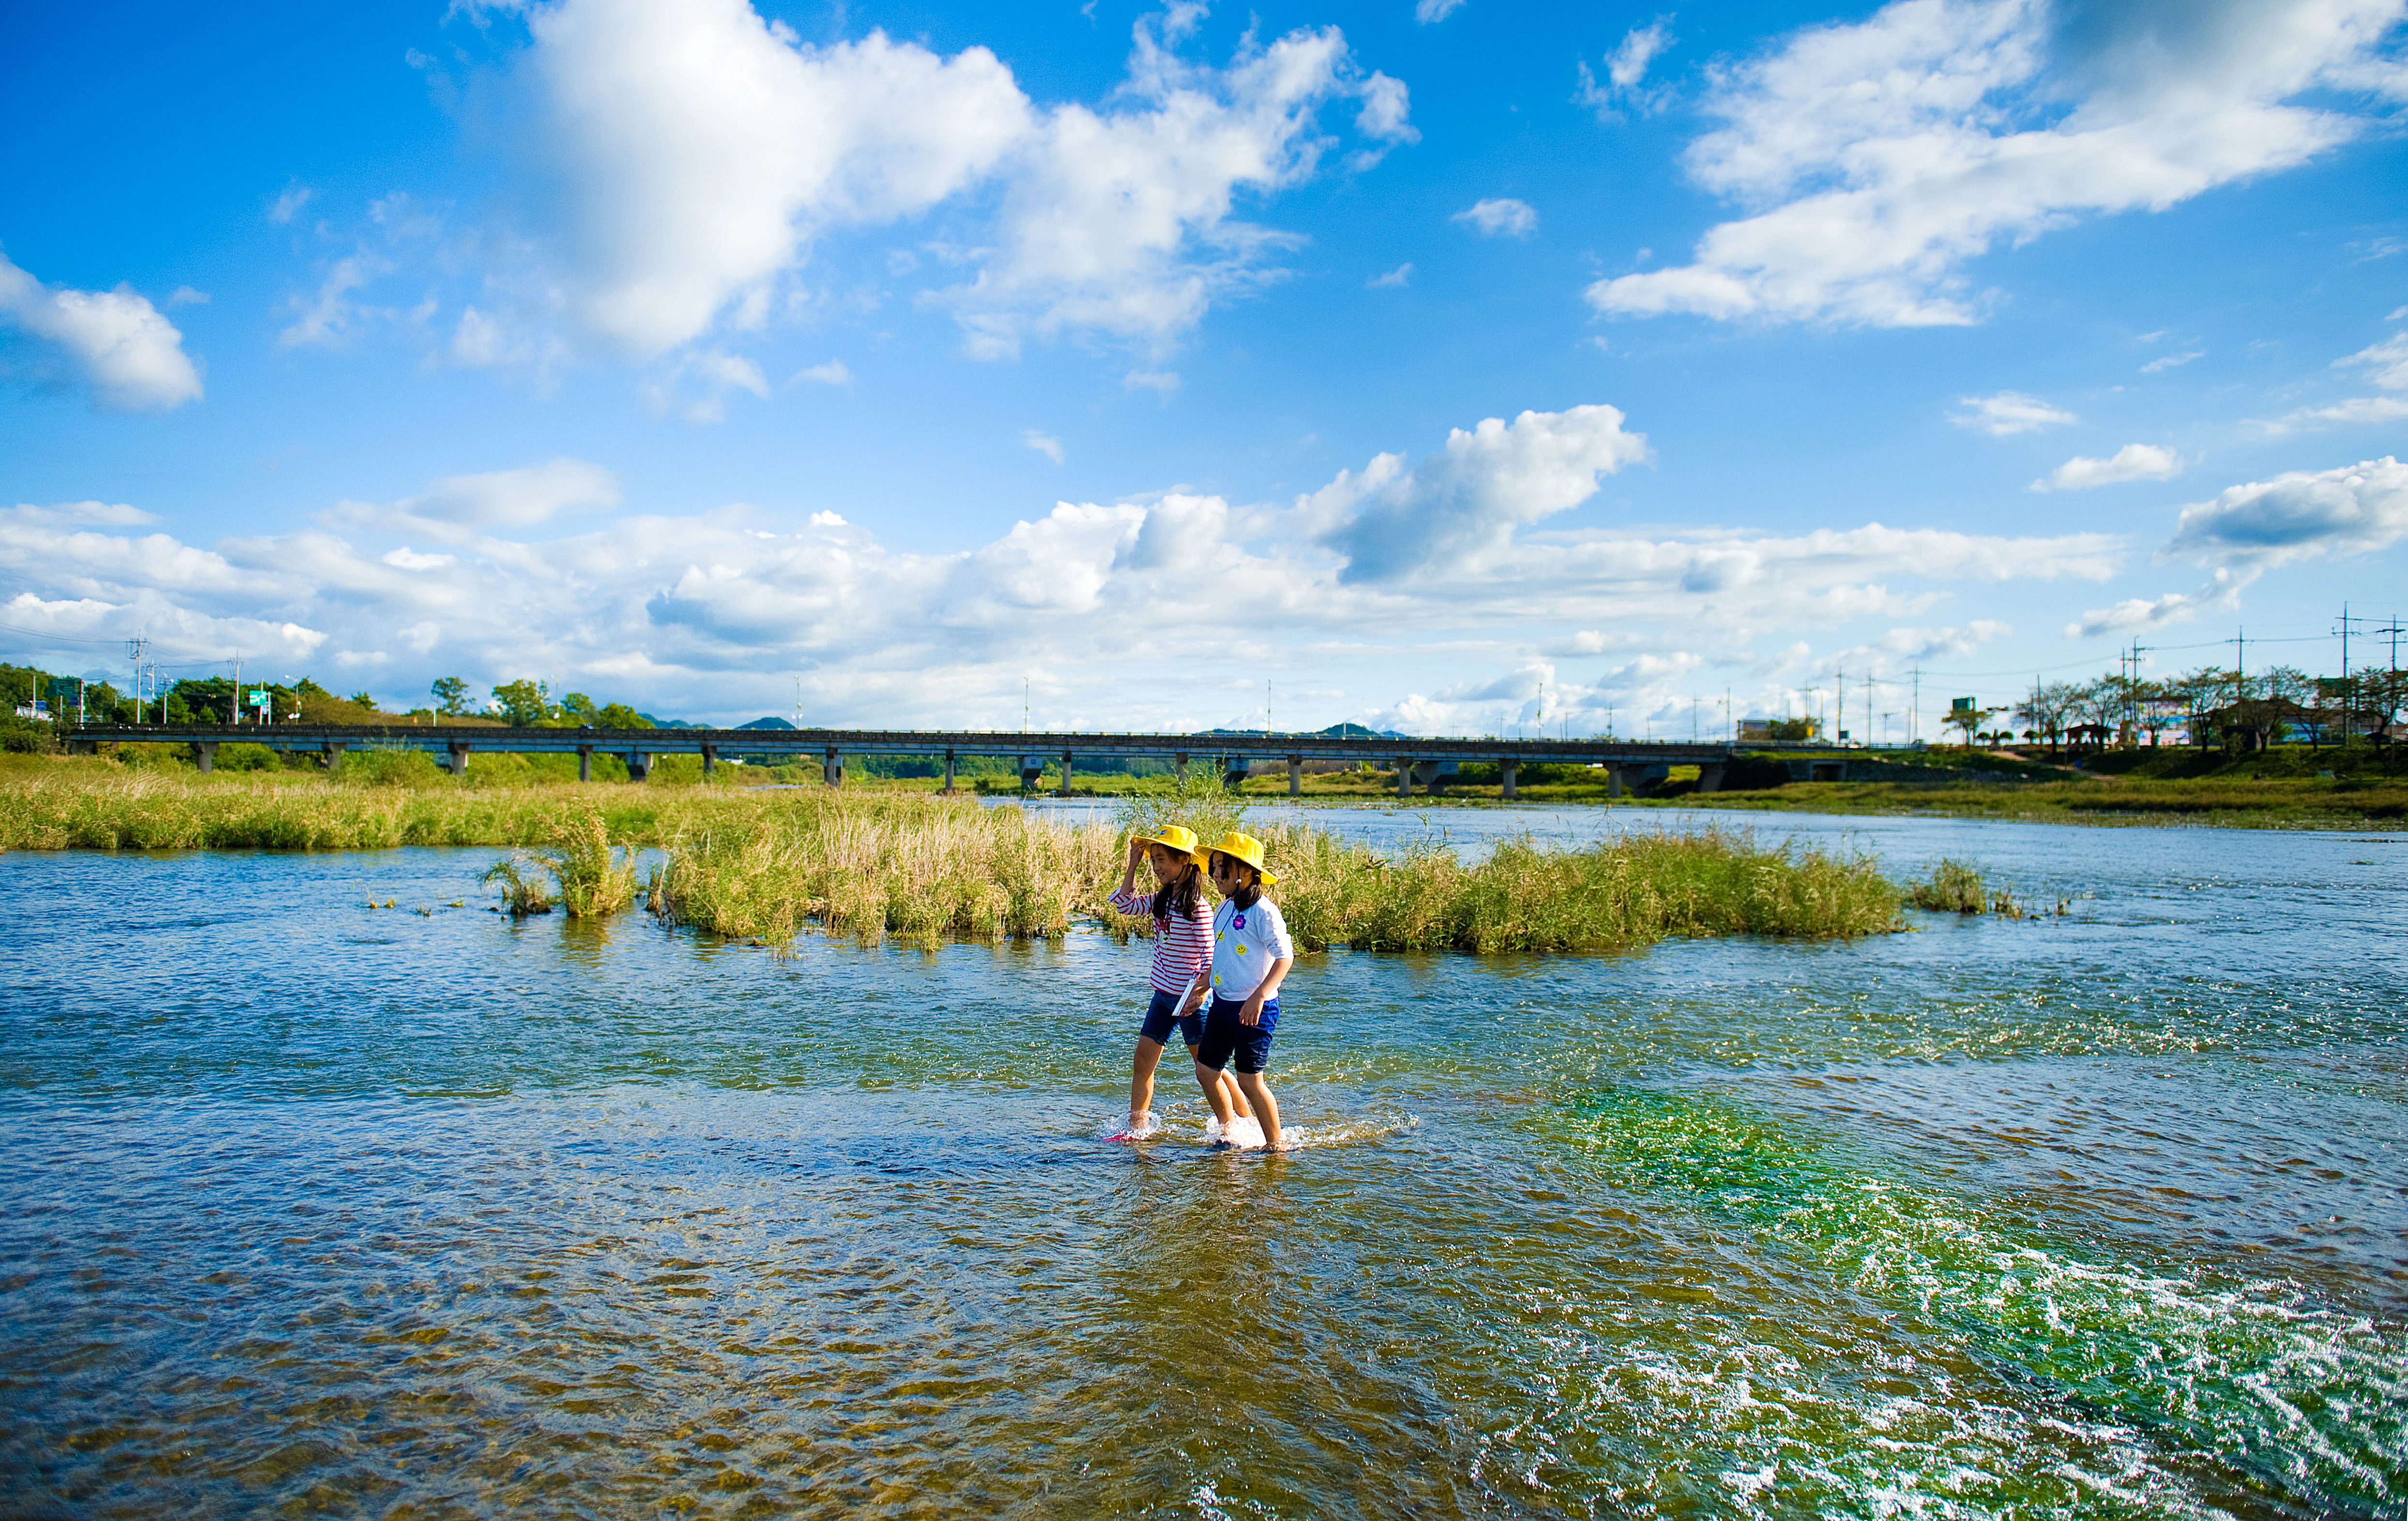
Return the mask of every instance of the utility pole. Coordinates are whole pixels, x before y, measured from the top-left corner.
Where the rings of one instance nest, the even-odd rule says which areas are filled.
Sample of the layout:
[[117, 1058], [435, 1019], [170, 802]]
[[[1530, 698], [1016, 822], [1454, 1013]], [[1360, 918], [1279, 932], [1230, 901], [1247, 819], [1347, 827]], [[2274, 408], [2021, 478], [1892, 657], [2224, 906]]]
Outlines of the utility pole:
[[1873, 694], [1874, 684], [1872, 677], [1869, 670], [1865, 680], [1867, 707], [1867, 726], [1868, 736], [1866, 741], [1868, 747], [1871, 746], [1877, 738], [1873, 729]]
[[136, 706], [136, 723], [138, 726], [142, 723], [144, 657], [147, 648], [147, 635], [138, 635], [128, 640], [134, 669], [133, 682], [135, 702]]
[[1912, 667], [1913, 683], [1911, 699], [1909, 742], [1914, 744], [1919, 738], [1919, 684], [1920, 671], [1919, 663]]
[[1030, 686], [1029, 678], [1024, 675], [1024, 734], [1029, 731], [1030, 725], [1030, 698], [1029, 692]]

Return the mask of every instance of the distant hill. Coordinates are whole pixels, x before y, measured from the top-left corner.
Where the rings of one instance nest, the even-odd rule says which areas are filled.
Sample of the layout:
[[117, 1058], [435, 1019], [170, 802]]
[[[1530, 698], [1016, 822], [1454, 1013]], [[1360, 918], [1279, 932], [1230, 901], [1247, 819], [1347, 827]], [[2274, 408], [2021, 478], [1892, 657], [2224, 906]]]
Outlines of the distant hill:
[[[1376, 731], [1356, 724], [1343, 723], [1295, 737], [1314, 738], [1361, 739], [1377, 738], [1400, 739], [1405, 737], [1391, 731]], [[1198, 738], [1226, 737], [1257, 739], [1272, 737], [1265, 730], [1250, 729], [1214, 728], [1197, 732]], [[1290, 731], [1282, 731], [1283, 737]]]
[[785, 720], [773, 716], [765, 716], [737, 726], [745, 730], [795, 730], [796, 725]]

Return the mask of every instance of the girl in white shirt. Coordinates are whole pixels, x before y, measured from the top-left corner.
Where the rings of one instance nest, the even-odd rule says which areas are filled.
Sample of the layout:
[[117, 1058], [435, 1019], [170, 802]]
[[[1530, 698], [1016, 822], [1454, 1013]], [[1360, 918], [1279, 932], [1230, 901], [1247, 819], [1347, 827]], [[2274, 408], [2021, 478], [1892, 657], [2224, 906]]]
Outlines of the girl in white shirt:
[[1211, 999], [1196, 1057], [1198, 1080], [1226, 1136], [1235, 1116], [1219, 1080], [1224, 1069], [1234, 1067], [1236, 1083], [1260, 1122], [1268, 1149], [1286, 1151], [1277, 1104], [1264, 1080], [1269, 1050], [1280, 1014], [1279, 990], [1295, 959], [1293, 943], [1277, 905], [1261, 893], [1279, 879], [1263, 868], [1264, 847], [1255, 838], [1232, 830], [1206, 853], [1211, 879], [1224, 899], [1214, 913], [1212, 961], [1199, 980], [1199, 993], [1209, 986]]

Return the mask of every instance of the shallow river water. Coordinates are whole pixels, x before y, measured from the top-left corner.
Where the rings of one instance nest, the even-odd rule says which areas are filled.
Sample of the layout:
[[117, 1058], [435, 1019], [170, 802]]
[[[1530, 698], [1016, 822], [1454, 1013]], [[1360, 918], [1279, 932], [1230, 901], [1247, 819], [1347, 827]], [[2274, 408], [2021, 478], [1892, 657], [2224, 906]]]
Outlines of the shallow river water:
[[[17, 921], [0, 946], [6, 1039], [0, 1056], [0, 1513], [9, 1516], [1001, 1514], [1034, 1515], [2408, 1514], [2408, 837], [1781, 817], [1756, 832], [1876, 852], [1899, 876], [1956, 854], [2068, 915], [2017, 922], [1915, 915], [1914, 932], [1852, 943], [1674, 942], [1626, 956], [1312, 955], [1292, 976], [1271, 1077], [1305, 1148], [1285, 1157], [1203, 1149], [1201, 1104], [1166, 1065], [1163, 1140], [1113, 1144], [1148, 948], [1079, 932], [1061, 944], [864, 950], [806, 935], [790, 960], [624, 919], [511, 923], [478, 906], [487, 851], [0, 856]], [[1332, 811], [1324, 823], [1386, 846], [1439, 830], [1471, 847], [1514, 829], [1570, 840], [1631, 825], [1629, 811]]]

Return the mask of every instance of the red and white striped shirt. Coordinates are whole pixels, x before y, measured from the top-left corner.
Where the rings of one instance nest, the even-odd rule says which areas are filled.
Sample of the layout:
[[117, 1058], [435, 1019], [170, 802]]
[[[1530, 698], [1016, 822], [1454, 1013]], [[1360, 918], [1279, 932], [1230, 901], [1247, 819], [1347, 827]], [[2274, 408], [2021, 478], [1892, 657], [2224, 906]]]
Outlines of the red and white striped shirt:
[[1176, 995], [1186, 994], [1211, 955], [1213, 943], [1210, 916], [1204, 912], [1200, 894], [1194, 915], [1183, 918], [1154, 911], [1155, 894], [1139, 895], [1116, 892], [1107, 900], [1116, 911], [1133, 917], [1154, 918], [1154, 952], [1150, 973], [1151, 986], [1157, 991]]

